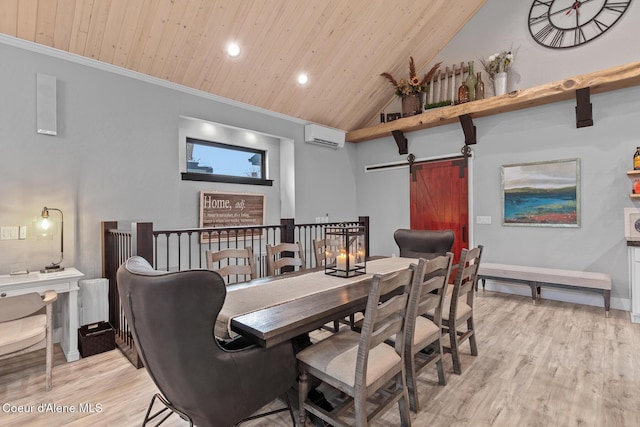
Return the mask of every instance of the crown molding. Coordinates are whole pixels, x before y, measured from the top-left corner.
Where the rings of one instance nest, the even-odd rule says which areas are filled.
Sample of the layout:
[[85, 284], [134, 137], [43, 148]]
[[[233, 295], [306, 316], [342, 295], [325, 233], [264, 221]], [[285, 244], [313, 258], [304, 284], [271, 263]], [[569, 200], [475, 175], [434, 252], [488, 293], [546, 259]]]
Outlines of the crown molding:
[[298, 124], [309, 124], [309, 121], [234, 100], [210, 93], [151, 76], [111, 64], [102, 62], [76, 54], [28, 41], [4, 34], [0, 34], [0, 44], [6, 45], [78, 64], [152, 84], [214, 101], [220, 103], [292, 122]]

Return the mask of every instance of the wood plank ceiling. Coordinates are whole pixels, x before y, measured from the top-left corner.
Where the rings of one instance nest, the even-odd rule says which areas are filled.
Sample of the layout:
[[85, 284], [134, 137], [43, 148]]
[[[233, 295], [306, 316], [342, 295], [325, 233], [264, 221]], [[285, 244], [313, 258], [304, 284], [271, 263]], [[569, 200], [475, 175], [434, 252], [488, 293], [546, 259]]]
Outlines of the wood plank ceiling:
[[[428, 71], [436, 55], [486, 0], [433, 0], [429, 1], [401, 0], [130, 0], [1, 0], [0, 17], [0, 33], [59, 49], [284, 114], [349, 131], [366, 126], [393, 100], [393, 88], [379, 74], [386, 71], [399, 78], [408, 78], [408, 59], [414, 57], [418, 74]], [[225, 44], [235, 40], [242, 48], [240, 56], [232, 59], [225, 54]], [[296, 83], [296, 75], [301, 72], [309, 73], [309, 83], [303, 87]]]

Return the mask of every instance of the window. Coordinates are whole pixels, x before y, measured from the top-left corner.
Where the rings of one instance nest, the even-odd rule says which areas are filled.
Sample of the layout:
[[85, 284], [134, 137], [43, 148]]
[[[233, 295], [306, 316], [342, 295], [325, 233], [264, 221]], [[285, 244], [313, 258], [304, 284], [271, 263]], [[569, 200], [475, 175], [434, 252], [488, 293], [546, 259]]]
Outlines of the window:
[[182, 173], [182, 180], [193, 180], [263, 185], [272, 185], [272, 180], [266, 179], [266, 151], [209, 141], [186, 137], [186, 172]]

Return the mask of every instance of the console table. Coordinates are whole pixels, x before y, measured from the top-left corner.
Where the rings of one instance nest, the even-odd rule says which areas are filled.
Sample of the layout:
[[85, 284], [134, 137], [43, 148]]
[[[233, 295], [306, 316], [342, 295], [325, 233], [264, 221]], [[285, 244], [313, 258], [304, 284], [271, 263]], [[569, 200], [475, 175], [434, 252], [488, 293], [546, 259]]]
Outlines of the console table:
[[78, 280], [85, 275], [73, 267], [66, 267], [63, 271], [50, 273], [31, 272], [27, 274], [17, 275], [0, 275], [0, 298], [34, 292], [42, 294], [48, 290], [54, 290], [59, 294], [59, 298], [54, 304], [60, 304], [64, 315], [62, 328], [63, 332], [61, 343], [67, 362], [78, 360], [79, 356], [77, 341], [77, 333], [79, 325], [78, 306]]

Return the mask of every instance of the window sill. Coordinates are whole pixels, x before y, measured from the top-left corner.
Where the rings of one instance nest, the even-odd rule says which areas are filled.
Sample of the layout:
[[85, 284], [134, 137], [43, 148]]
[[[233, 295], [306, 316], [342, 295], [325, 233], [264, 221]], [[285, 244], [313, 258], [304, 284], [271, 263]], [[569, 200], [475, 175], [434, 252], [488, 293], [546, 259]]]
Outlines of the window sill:
[[183, 181], [196, 181], [217, 182], [239, 184], [257, 185], [268, 186], [273, 186], [273, 180], [245, 177], [224, 176], [220, 175], [217, 176], [197, 173], [182, 172], [181, 175]]

